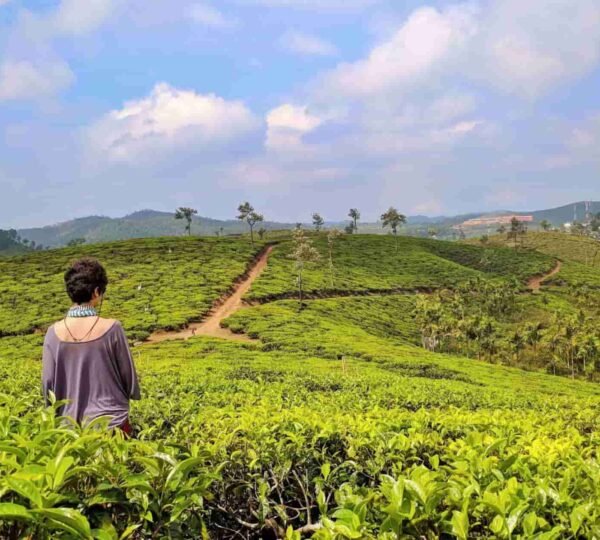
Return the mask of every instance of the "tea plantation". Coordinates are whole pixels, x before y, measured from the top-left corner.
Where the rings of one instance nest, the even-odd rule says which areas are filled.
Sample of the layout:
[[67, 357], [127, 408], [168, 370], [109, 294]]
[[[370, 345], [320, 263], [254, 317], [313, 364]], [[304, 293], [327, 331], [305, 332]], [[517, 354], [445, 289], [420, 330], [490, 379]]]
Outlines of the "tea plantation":
[[[269, 265], [248, 294], [261, 304], [243, 308], [223, 324], [258, 339], [250, 344], [206, 337], [137, 346], [133, 349], [144, 398], [131, 409], [138, 437], [130, 440], [98, 429], [61, 426], [51, 407], [44, 409], [39, 390], [41, 329], [68, 306], [61, 293], [60, 272], [71, 257], [92, 253], [106, 262], [112, 282], [106, 304], [111, 314], [121, 317], [132, 338], [139, 338], [158, 327], [175, 327], [202, 315], [245, 269], [261, 246], [252, 249], [246, 239], [165, 239], [134, 241], [39, 253], [0, 262], [0, 318], [3, 335], [0, 346], [0, 538], [166, 538], [314, 538], [318, 540], [440, 538], [600, 538], [600, 467], [598, 463], [600, 391], [598, 384], [428, 351], [420, 347], [420, 331], [414, 315], [415, 292], [456, 286], [476, 276], [489, 281], [518, 280], [549, 271], [555, 265], [553, 255], [401, 238], [396, 251], [393, 237], [356, 236], [339, 238], [334, 247], [334, 286], [329, 272], [325, 239], [315, 242], [325, 260], [307, 269], [306, 285], [314, 298], [301, 309], [293, 298], [294, 280], [287, 240], [275, 247]], [[524, 294], [517, 299], [527, 317], [549, 317], [550, 310], [578, 309], [570, 286], [553, 285], [541, 294]], [[137, 295], [148, 288], [154, 290], [150, 316], [140, 318], [135, 306], [144, 305]], [[510, 324], [521, 324], [516, 314]]]
[[214, 301], [229, 290], [234, 279], [242, 274], [254, 255], [258, 253], [261, 246], [252, 247], [250, 243], [237, 240], [208, 238], [166, 238], [135, 240], [39, 252], [20, 257], [0, 259], [0, 336], [27, 334], [43, 328], [64, 315], [68, 299], [64, 294], [63, 274], [69, 262], [77, 257], [88, 256], [100, 258], [107, 270], [111, 285], [106, 295], [102, 311], [104, 315], [122, 320], [131, 337], [144, 338], [151, 330], [179, 328], [191, 320], [198, 320], [209, 311]]

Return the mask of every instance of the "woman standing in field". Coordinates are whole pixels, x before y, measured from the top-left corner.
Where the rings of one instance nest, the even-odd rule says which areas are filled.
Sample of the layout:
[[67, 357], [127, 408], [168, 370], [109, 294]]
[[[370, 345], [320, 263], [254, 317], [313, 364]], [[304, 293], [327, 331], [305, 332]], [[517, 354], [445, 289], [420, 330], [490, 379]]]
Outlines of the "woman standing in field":
[[63, 320], [57, 322], [48, 329], [44, 342], [42, 382], [44, 395], [48, 403], [49, 392], [53, 392], [57, 400], [69, 400], [58, 411], [61, 416], [70, 417], [82, 425], [102, 416], [110, 417], [109, 427], [119, 428], [130, 436], [132, 431], [129, 421], [129, 400], [141, 398], [135, 367], [122, 325], [116, 320], [101, 318], [98, 311], [108, 284], [106, 271], [96, 259], [84, 258], [72, 264], [64, 276], [66, 291], [73, 303]]

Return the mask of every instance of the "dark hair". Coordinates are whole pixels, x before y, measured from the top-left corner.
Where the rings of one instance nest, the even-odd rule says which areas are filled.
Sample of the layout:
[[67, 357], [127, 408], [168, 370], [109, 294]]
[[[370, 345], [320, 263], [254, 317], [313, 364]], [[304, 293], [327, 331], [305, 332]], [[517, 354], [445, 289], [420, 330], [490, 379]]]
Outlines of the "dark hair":
[[98, 288], [101, 294], [105, 293], [108, 283], [107, 273], [99, 261], [93, 258], [83, 258], [72, 263], [69, 269], [65, 272], [64, 279], [67, 293], [73, 302], [77, 304], [81, 304], [89, 302], [92, 298], [95, 290]]

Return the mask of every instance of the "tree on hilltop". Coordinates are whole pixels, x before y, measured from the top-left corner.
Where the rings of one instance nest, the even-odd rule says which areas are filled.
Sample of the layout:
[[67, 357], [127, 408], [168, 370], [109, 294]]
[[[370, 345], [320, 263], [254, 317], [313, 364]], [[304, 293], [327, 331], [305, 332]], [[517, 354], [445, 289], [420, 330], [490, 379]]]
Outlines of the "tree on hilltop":
[[397, 235], [398, 229], [400, 226], [406, 223], [406, 216], [399, 213], [397, 209], [391, 206], [386, 212], [382, 214], [380, 218], [382, 222], [382, 228], [390, 227], [393, 234], [395, 238], [395, 247], [397, 252], [398, 246]]
[[256, 223], [264, 221], [264, 216], [255, 212], [254, 207], [250, 203], [246, 201], [238, 206], [238, 213], [237, 219], [241, 221], [245, 221], [249, 225], [251, 237], [251, 241], [254, 246], [254, 227]]
[[312, 218], [313, 225], [315, 226], [315, 230], [319, 233], [324, 224], [324, 220], [320, 214], [318, 213], [313, 213]]
[[177, 220], [182, 220], [183, 218], [186, 222], [185, 231], [187, 231], [188, 235], [191, 235], [191, 227], [193, 216], [198, 214], [198, 211], [195, 209], [187, 207], [179, 207], [175, 212], [174, 218]]
[[358, 232], [358, 222], [360, 219], [361, 215], [359, 210], [355, 208], [353, 208], [349, 210], [348, 217], [350, 217], [352, 221], [353, 230], [354, 234]]

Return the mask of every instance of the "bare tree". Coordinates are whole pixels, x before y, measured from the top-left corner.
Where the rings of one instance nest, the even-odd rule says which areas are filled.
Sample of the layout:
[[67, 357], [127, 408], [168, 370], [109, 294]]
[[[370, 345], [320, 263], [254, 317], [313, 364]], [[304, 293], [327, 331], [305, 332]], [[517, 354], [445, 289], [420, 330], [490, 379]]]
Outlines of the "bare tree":
[[187, 207], [179, 207], [175, 212], [175, 219], [179, 220], [184, 219], [186, 220], [186, 225], [185, 229], [188, 233], [188, 235], [191, 235], [191, 227], [193, 216], [198, 214], [198, 211], [195, 209]]
[[303, 294], [303, 272], [307, 264], [318, 262], [321, 258], [319, 253], [314, 247], [310, 238], [306, 237], [304, 230], [300, 228], [293, 231], [293, 241], [294, 249], [290, 256], [295, 262], [295, 267], [297, 274], [297, 283], [299, 294], [299, 298], [300, 308], [302, 308]]
[[339, 230], [334, 228], [329, 231], [327, 235], [328, 249], [329, 263], [330, 275], [330, 279], [331, 287], [334, 288], [334, 270], [333, 251], [335, 242], [342, 234]]
[[256, 223], [264, 221], [264, 216], [255, 212], [254, 208], [248, 201], [239, 205], [238, 209], [239, 215], [236, 217], [241, 221], [245, 221], [249, 225], [251, 237], [251, 241], [254, 246], [254, 227]]
[[406, 216], [399, 213], [397, 209], [391, 206], [386, 212], [381, 215], [382, 226], [383, 228], [390, 227], [395, 238], [395, 246], [397, 252], [398, 246], [397, 235], [398, 229], [400, 226], [406, 223]]

